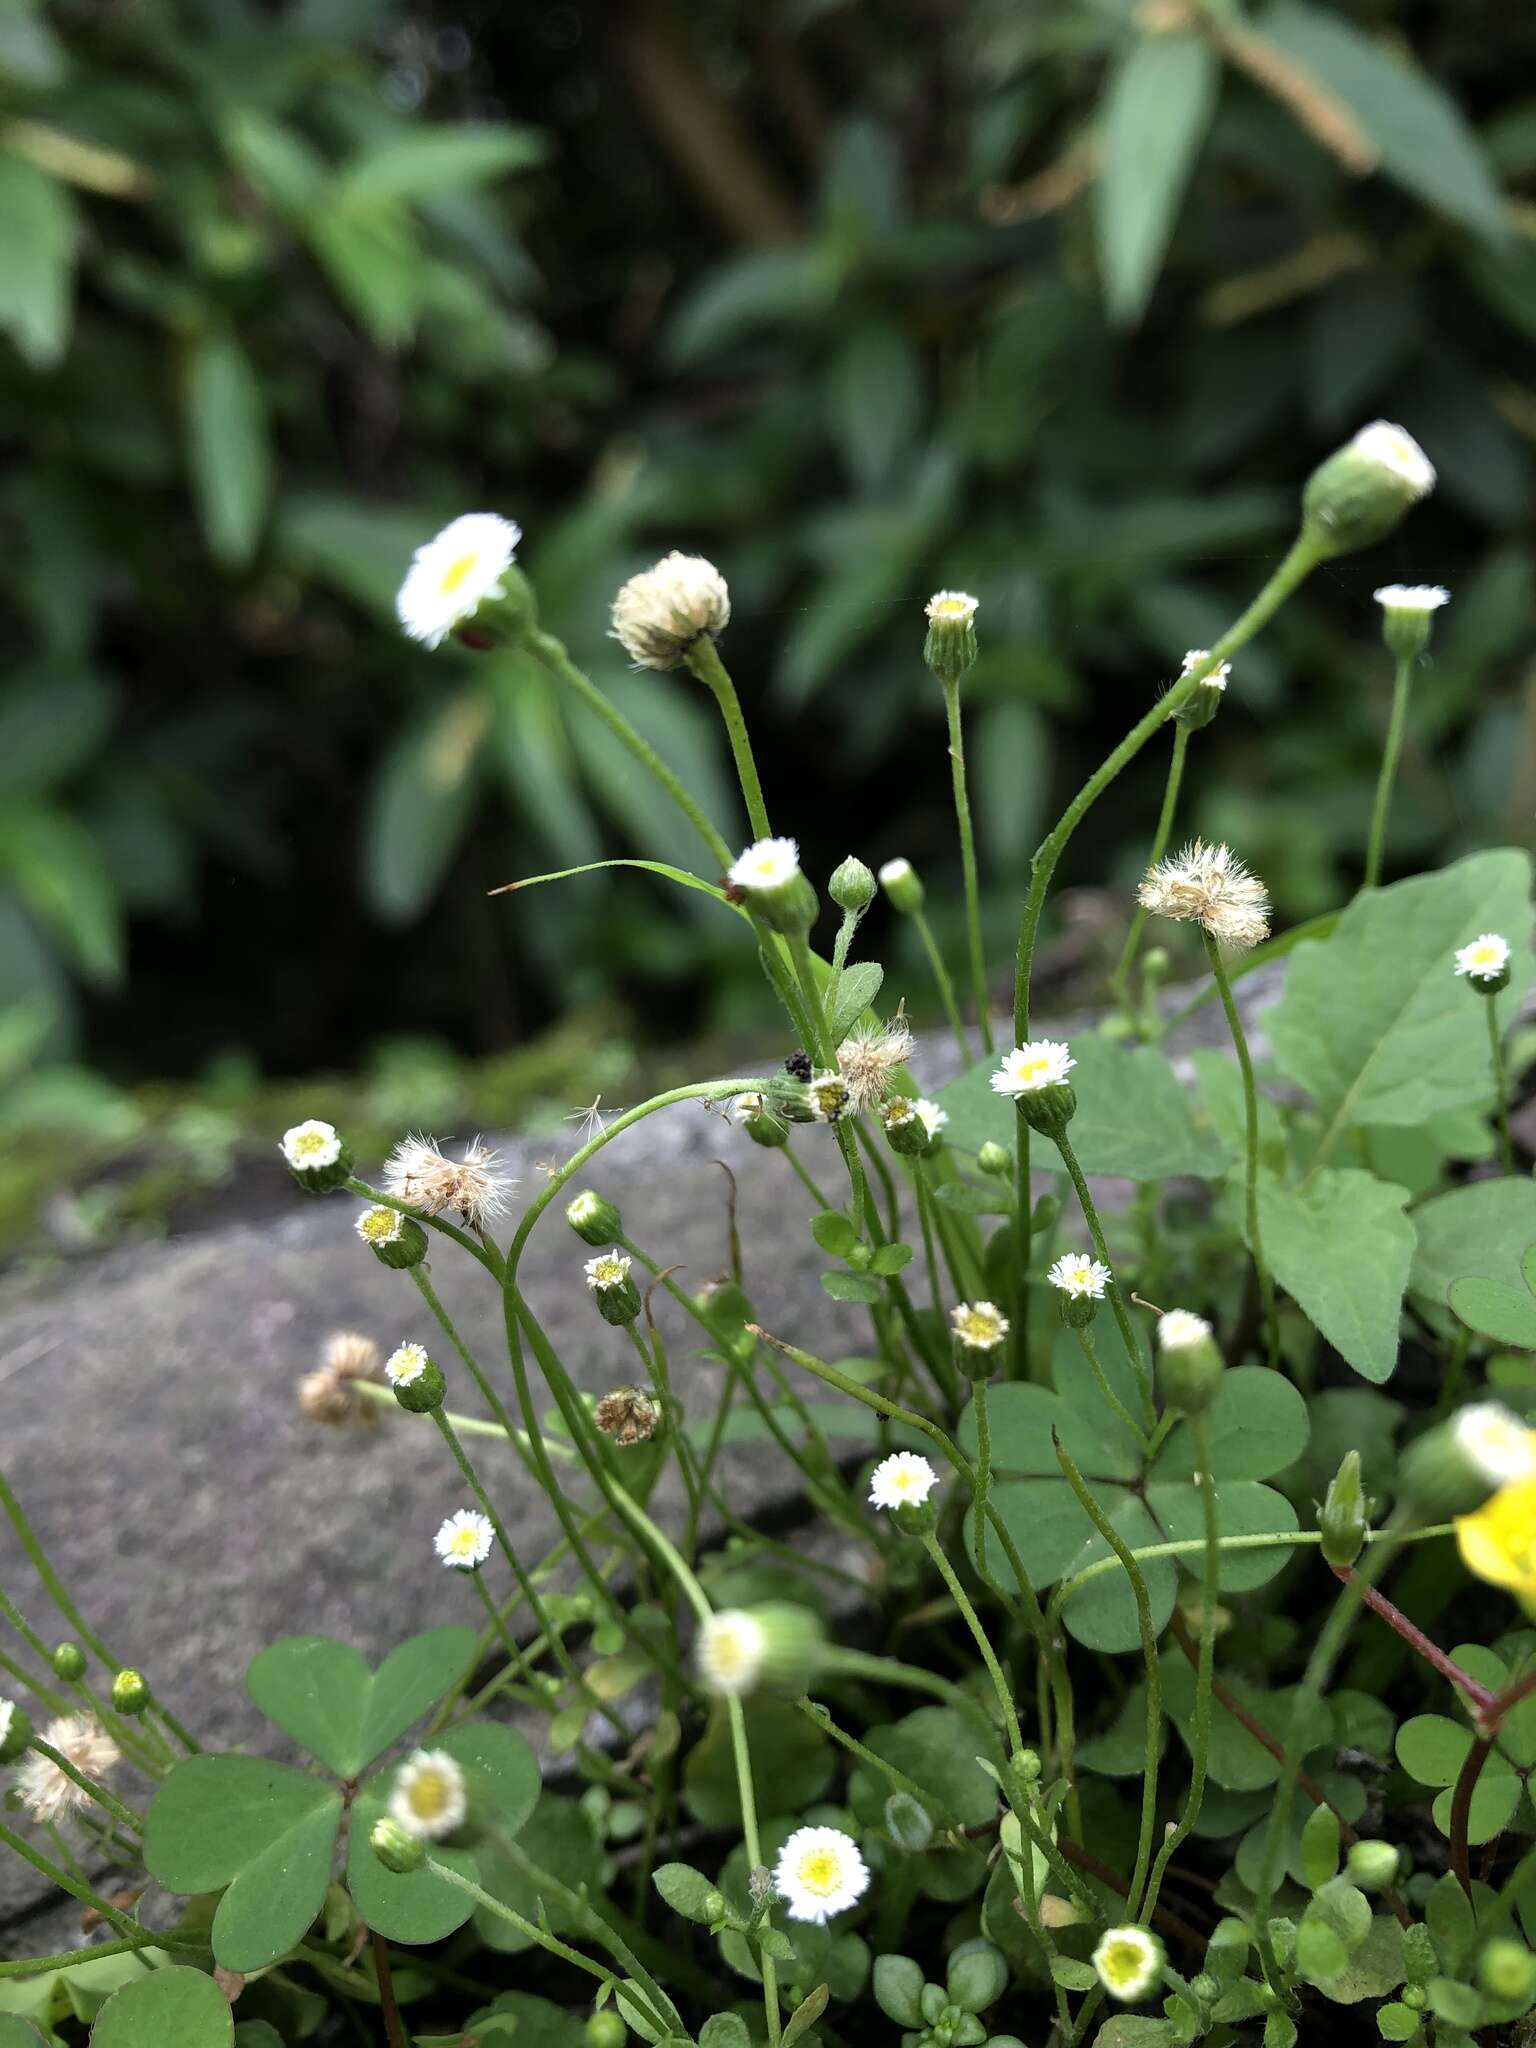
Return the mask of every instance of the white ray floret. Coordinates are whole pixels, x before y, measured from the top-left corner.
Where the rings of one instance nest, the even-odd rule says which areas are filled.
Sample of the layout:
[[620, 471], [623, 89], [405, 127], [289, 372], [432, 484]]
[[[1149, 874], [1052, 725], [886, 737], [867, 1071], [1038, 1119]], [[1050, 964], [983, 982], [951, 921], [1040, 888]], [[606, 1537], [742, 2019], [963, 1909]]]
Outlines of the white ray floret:
[[397, 596], [397, 614], [407, 636], [435, 649], [455, 627], [471, 617], [484, 601], [505, 596], [504, 576], [513, 562], [521, 531], [517, 525], [492, 512], [463, 514], [416, 550]]
[[1051, 1285], [1069, 1296], [1080, 1298], [1103, 1299], [1106, 1287], [1112, 1278], [1110, 1268], [1100, 1261], [1081, 1253], [1061, 1254], [1048, 1270], [1047, 1278]]
[[446, 1567], [471, 1571], [483, 1564], [489, 1555], [494, 1541], [494, 1530], [488, 1517], [480, 1511], [461, 1509], [446, 1519], [439, 1527], [434, 1542], [437, 1555]]
[[869, 1873], [855, 1840], [836, 1828], [809, 1825], [793, 1832], [781, 1851], [774, 1872], [774, 1885], [790, 1918], [820, 1924], [857, 1903], [869, 1886]]
[[870, 1502], [878, 1509], [891, 1509], [907, 1505], [916, 1506], [924, 1503], [938, 1482], [938, 1473], [927, 1459], [914, 1452], [900, 1451], [891, 1454], [876, 1466], [871, 1477]]

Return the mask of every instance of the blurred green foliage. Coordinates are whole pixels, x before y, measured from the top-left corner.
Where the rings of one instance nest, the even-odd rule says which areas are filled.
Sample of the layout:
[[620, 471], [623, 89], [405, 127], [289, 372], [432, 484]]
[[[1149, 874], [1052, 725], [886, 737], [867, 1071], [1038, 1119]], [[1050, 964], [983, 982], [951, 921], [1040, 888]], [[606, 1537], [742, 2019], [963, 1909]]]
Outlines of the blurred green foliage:
[[[944, 583], [980, 594], [983, 655], [968, 684], [973, 771], [1001, 965], [1019, 879], [1049, 810], [1251, 589], [1287, 539], [1305, 469], [1374, 412], [1403, 419], [1441, 470], [1441, 491], [1396, 542], [1336, 567], [1242, 663], [1222, 717], [1194, 750], [1188, 821], [1234, 838], [1290, 919], [1337, 903], [1357, 872], [1387, 685], [1370, 590], [1387, 578], [1452, 585], [1395, 813], [1397, 866], [1527, 830], [1536, 799], [1532, 475], [1536, 414], [1536, 18], [1502, 0], [1046, 0], [525, 1], [439, 13], [386, 0], [0, 1], [1, 589], [14, 616], [0, 668], [0, 999], [49, 1017], [55, 1045], [125, 1076], [192, 1071], [229, 1046], [280, 1072], [354, 1063], [386, 1031], [426, 1032], [480, 1050], [614, 992], [660, 1030], [743, 1024], [752, 970], [708, 905], [611, 874], [535, 898], [485, 900], [494, 883], [632, 847], [690, 862], [696, 850], [620, 754], [526, 661], [409, 649], [393, 630], [392, 594], [411, 547], [454, 511], [489, 504], [519, 519], [546, 620], [738, 832], [707, 707], [676, 678], [627, 674], [605, 625], [621, 577], [673, 544], [707, 551], [729, 575], [736, 613], [727, 641], [782, 827], [800, 834], [811, 870], [904, 851], [935, 881], [954, 866], [939, 700], [921, 665], [921, 599]], [[1153, 749], [1068, 878], [1123, 887], [1139, 863], [1162, 780]], [[1119, 909], [1086, 897], [1068, 959], [1098, 960]]]

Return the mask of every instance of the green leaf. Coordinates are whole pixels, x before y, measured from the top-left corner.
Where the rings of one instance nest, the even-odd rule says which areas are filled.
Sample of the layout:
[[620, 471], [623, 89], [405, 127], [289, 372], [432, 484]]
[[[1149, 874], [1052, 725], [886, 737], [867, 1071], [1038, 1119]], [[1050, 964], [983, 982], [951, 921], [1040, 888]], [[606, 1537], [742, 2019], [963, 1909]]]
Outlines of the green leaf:
[[[1208, 1766], [1213, 1783], [1233, 1792], [1261, 1792], [1276, 1782], [1282, 1765], [1229, 1711], [1218, 1708], [1212, 1716]], [[1160, 1661], [1165, 1707], [1187, 1749], [1194, 1741], [1195, 1673], [1181, 1653], [1170, 1651]], [[1235, 1674], [1223, 1672], [1224, 1681], [1239, 1703], [1263, 1726], [1282, 1735], [1289, 1729], [1293, 1695], [1290, 1690], [1268, 1691]], [[1311, 1709], [1302, 1733], [1304, 1754], [1332, 1739], [1332, 1721], [1324, 1702]]]
[[1417, 1242], [1409, 1283], [1412, 1293], [1443, 1307], [1453, 1280], [1480, 1279], [1514, 1285], [1518, 1280], [1521, 1261], [1528, 1247], [1536, 1242], [1536, 1180], [1500, 1177], [1468, 1183], [1425, 1202], [1412, 1213]]
[[264, 401], [258, 377], [243, 347], [231, 334], [210, 333], [195, 340], [186, 361], [183, 393], [191, 475], [205, 538], [215, 559], [238, 568], [251, 560], [270, 503], [273, 475]]
[[42, 2037], [34, 2026], [15, 2014], [0, 2013], [0, 2048], [43, 2048]]
[[[980, 1827], [998, 1811], [998, 1787], [980, 1759], [988, 1746], [970, 1719], [952, 1707], [935, 1706], [916, 1709], [896, 1722], [871, 1729], [862, 1737], [868, 1749], [905, 1774], [928, 1796], [931, 1815], [964, 1826]], [[889, 1785], [884, 1776], [865, 1764], [856, 1764], [849, 1785], [849, 1802], [860, 1821], [871, 1828], [881, 1825]], [[1001, 1761], [995, 1751], [990, 1761]]]
[[885, 316], [856, 325], [842, 342], [826, 373], [825, 392], [829, 430], [861, 492], [872, 496], [888, 482], [896, 463], [915, 438], [923, 408], [923, 363], [904, 331]]
[[[1261, 1367], [1240, 1367], [1226, 1373], [1207, 1417], [1210, 1468], [1220, 1481], [1266, 1479], [1292, 1465], [1306, 1450], [1309, 1428], [1307, 1403], [1297, 1388], [1282, 1375]], [[1187, 1424], [1181, 1421], [1170, 1433], [1148, 1476], [1156, 1483], [1191, 1476], [1196, 1468], [1193, 1439]]]
[[169, 1891], [190, 1894], [224, 1890], [212, 1926], [213, 1952], [222, 1967], [246, 1973], [267, 1967], [295, 1945], [321, 1911], [343, 1805], [338, 1788], [290, 1767], [240, 1755], [196, 1755], [180, 1763], [164, 1781], [146, 1816], [144, 1851], [146, 1868]]
[[882, 1277], [890, 1277], [904, 1270], [912, 1261], [914, 1254], [912, 1246], [897, 1241], [876, 1248], [870, 1262], [870, 1273]]
[[[1360, 895], [1344, 910], [1331, 937], [1296, 948], [1282, 998], [1266, 1016], [1279, 1069], [1308, 1089], [1325, 1122], [1316, 1157], [1325, 1158], [1348, 1128], [1371, 1124], [1416, 1124], [1446, 1109], [1487, 1104], [1493, 1092], [1486, 1023], [1478, 998], [1453, 971], [1454, 949], [1486, 929], [1523, 933], [1528, 928], [1532, 863], [1524, 852], [1501, 850], [1471, 856], [1445, 869]], [[1509, 1012], [1516, 1009], [1533, 976], [1529, 947], [1514, 945]]]
[[[461, 1891], [424, 1871], [400, 1874], [389, 1871], [373, 1853], [369, 1839], [373, 1825], [387, 1810], [395, 1772], [379, 1773], [360, 1788], [350, 1815], [347, 1884], [362, 1921], [392, 1941], [418, 1945], [441, 1941], [469, 1920], [475, 1903]], [[480, 1721], [453, 1728], [432, 1742], [459, 1762], [473, 1791], [473, 1824], [492, 1823], [505, 1837], [517, 1837], [533, 1813], [541, 1795], [538, 1760], [526, 1740], [513, 1729]], [[434, 1844], [434, 1856], [460, 1874], [479, 1881], [481, 1872], [471, 1831], [468, 1847]]]
[[1449, 1290], [1449, 1304], [1456, 1316], [1475, 1331], [1499, 1343], [1527, 1350], [1536, 1350], [1536, 1298], [1529, 1287], [1515, 1287], [1499, 1281], [1470, 1278], [1454, 1281]]
[[785, 2024], [781, 2037], [783, 2048], [791, 2048], [791, 2044], [802, 2037], [823, 2013], [829, 2000], [829, 1987], [824, 1983], [819, 1985], [798, 2005]]
[[708, 895], [729, 908], [733, 908], [721, 887], [665, 862], [631, 857], [616, 857], [582, 863], [562, 870], [522, 878], [493, 892], [498, 895], [513, 894], [537, 886], [612, 868], [629, 868], [657, 874], [687, 889]]
[[416, 920], [435, 896], [470, 820], [480, 753], [490, 719], [490, 705], [482, 693], [472, 686], [438, 703], [425, 719], [404, 729], [381, 755], [369, 795], [363, 877], [365, 895], [382, 922], [397, 926]]
[[[1216, 1489], [1216, 1520], [1222, 1537], [1296, 1533], [1299, 1526], [1296, 1511], [1288, 1499], [1273, 1488], [1248, 1480], [1220, 1480]], [[1145, 1500], [1169, 1541], [1190, 1541], [1204, 1537], [1204, 1514], [1199, 1492], [1189, 1484], [1148, 1485]], [[1219, 1588], [1222, 1596], [1252, 1590], [1273, 1578], [1295, 1554], [1289, 1545], [1222, 1552]], [[1203, 1551], [1178, 1559], [1180, 1568], [1196, 1581], [1204, 1577]]]
[[0, 217], [5, 223], [5, 259], [0, 265], [0, 326], [33, 370], [51, 369], [62, 357], [69, 339], [77, 236], [75, 208], [66, 186], [16, 155], [0, 154]]
[[375, 1673], [355, 1649], [325, 1637], [290, 1637], [273, 1644], [254, 1659], [247, 1672], [247, 1691], [255, 1706], [342, 1779], [357, 1777], [371, 1762], [444, 1697], [472, 1665], [478, 1640], [473, 1629], [455, 1626], [425, 1632], [398, 1646]]
[[841, 1211], [825, 1210], [812, 1219], [811, 1228], [813, 1238], [821, 1250], [833, 1257], [845, 1257], [859, 1241], [858, 1232], [850, 1219]]
[[[1065, 1485], [1052, 1440], [1055, 1431], [1073, 1460], [1088, 1479], [1131, 1482], [1140, 1476], [1141, 1458], [1135, 1442], [1095, 1395], [1093, 1410], [1080, 1414], [1058, 1394], [1040, 1386], [1011, 1381], [994, 1386], [989, 1393], [988, 1417], [994, 1471], [1000, 1474], [1040, 1476]], [[969, 1404], [960, 1419], [957, 1435], [961, 1448], [973, 1459], [978, 1449], [974, 1407]]]
[[411, 339], [419, 316], [425, 269], [415, 225], [403, 202], [387, 199], [342, 205], [325, 196], [304, 217], [304, 228], [316, 257], [342, 298], [382, 350], [395, 350]]
[[717, 1888], [713, 1881], [691, 1866], [678, 1862], [661, 1864], [653, 1873], [652, 1882], [663, 1900], [676, 1912], [691, 1921], [707, 1925], [715, 1916], [708, 1908], [706, 1902], [717, 1896]]
[[1328, 1806], [1317, 1806], [1303, 1825], [1301, 1840], [1301, 1859], [1304, 1881], [1315, 1891], [1334, 1877], [1338, 1871], [1340, 1851], [1340, 1823], [1337, 1815]]
[[[1230, 1164], [1230, 1152], [1210, 1130], [1197, 1127], [1189, 1098], [1164, 1056], [1148, 1047], [1130, 1049], [1086, 1033], [1071, 1041], [1077, 1067], [1072, 1076], [1079, 1106], [1070, 1128], [1071, 1143], [1086, 1174], [1120, 1176], [1141, 1181], [1176, 1175], [1215, 1178]], [[973, 1152], [990, 1139], [1011, 1148], [1017, 1141], [1017, 1113], [1012, 1103], [991, 1090], [989, 1070], [983, 1063], [942, 1089], [938, 1099], [952, 1119], [946, 1134], [952, 1144]], [[1036, 1153], [1048, 1160], [1049, 1148], [1041, 1144]]]
[[840, 1271], [830, 1271], [822, 1274], [821, 1283], [824, 1290], [831, 1298], [841, 1303], [871, 1306], [877, 1305], [885, 1297], [879, 1281], [866, 1275]]
[[835, 1044], [841, 1041], [878, 996], [884, 977], [884, 968], [875, 962], [862, 962], [843, 969], [827, 1007], [827, 1026], [830, 1039]]
[[1404, 61], [1386, 41], [1373, 39], [1336, 14], [1300, 4], [1300, 0], [1282, 0], [1261, 17], [1260, 33], [1346, 105], [1378, 152], [1384, 173], [1451, 218], [1495, 241], [1508, 242], [1511, 230], [1503, 199], [1476, 138], [1457, 105], [1427, 72]]
[[1408, 1193], [1362, 1170], [1324, 1168], [1293, 1189], [1263, 1171], [1259, 1181], [1259, 1212], [1265, 1252], [1275, 1280], [1297, 1301], [1323, 1335], [1362, 1376], [1376, 1384], [1388, 1379], [1396, 1365], [1402, 1302], [1415, 1246], [1414, 1227], [1404, 1212]]
[[1171, 2022], [1142, 2015], [1117, 2014], [1105, 2021], [1095, 2036], [1093, 2048], [1172, 2048], [1180, 2038]]
[[940, 1183], [934, 1190], [935, 1198], [940, 1206], [955, 1213], [972, 1216], [1009, 1215], [1012, 1206], [1010, 1194], [995, 1182], [989, 1185], [956, 1180]]
[[[799, 1814], [823, 1794], [835, 1769], [835, 1753], [827, 1737], [789, 1704], [753, 1696], [744, 1707], [761, 1819]], [[684, 1769], [684, 1798], [695, 1819], [709, 1828], [735, 1828], [740, 1826], [740, 1806], [727, 1712], [722, 1702], [713, 1707], [705, 1734], [689, 1754]]]
[[[546, 1791], [519, 1832], [518, 1845], [531, 1862], [572, 1890], [601, 1901], [602, 1850], [592, 1822], [578, 1802]], [[494, 1840], [478, 1843], [474, 1852], [484, 1889], [537, 1925], [542, 1916], [554, 1933], [576, 1933], [575, 1916], [555, 1898], [543, 1898], [538, 1884], [501, 1852]], [[532, 1940], [484, 1907], [475, 1909], [474, 1928], [483, 1944], [501, 1953], [521, 1953], [533, 1946]]]
[[12, 671], [12, 678], [0, 696], [0, 792], [6, 795], [46, 791], [86, 764], [105, 738], [118, 710], [118, 694], [110, 684], [91, 672], [50, 662]]
[[751, 2048], [751, 2038], [745, 2022], [736, 2013], [717, 2013], [705, 2021], [699, 2033], [699, 2048]]
[[209, 1976], [190, 1968], [173, 1966], [160, 1969], [115, 1993], [104, 2006], [91, 2032], [92, 2048], [220, 2048], [234, 2041], [234, 2022], [229, 2000]]
[[1473, 1741], [1471, 1732], [1465, 1725], [1441, 1715], [1425, 1714], [1409, 1718], [1398, 1728], [1395, 1747], [1398, 1759], [1411, 1778], [1426, 1786], [1446, 1787], [1454, 1784]]
[[66, 810], [16, 802], [0, 806], [0, 881], [9, 881], [30, 912], [63, 942], [78, 971], [97, 986], [110, 986], [121, 980], [124, 964], [123, 906], [115, 878], [98, 838]]
[[[502, 1993], [493, 2003], [471, 2016], [466, 2027], [465, 2041], [473, 2040], [477, 2048], [583, 2048], [588, 2039], [582, 2020], [551, 2001], [530, 1993], [513, 1991]], [[457, 2036], [452, 2036], [443, 2048], [452, 2048]]]
[[1107, 307], [1117, 323], [1131, 324], [1140, 318], [1157, 278], [1182, 196], [1210, 124], [1219, 83], [1219, 62], [1211, 40], [1198, 32], [1139, 36], [1132, 44], [1110, 80], [1100, 127], [1101, 168], [1096, 187], [1095, 216]]
[[534, 129], [502, 125], [441, 123], [403, 127], [348, 166], [337, 182], [331, 202], [346, 205], [398, 199], [415, 201], [527, 168], [542, 162], [548, 153], [544, 140]]

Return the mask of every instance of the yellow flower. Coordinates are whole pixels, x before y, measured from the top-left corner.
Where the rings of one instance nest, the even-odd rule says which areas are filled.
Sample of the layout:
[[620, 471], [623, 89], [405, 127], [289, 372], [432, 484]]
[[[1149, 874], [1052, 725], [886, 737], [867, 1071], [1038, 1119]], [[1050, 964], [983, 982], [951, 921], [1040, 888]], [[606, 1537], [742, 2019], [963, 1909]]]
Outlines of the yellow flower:
[[1487, 1582], [1512, 1592], [1530, 1612], [1536, 1613], [1536, 1477], [1516, 1480], [1500, 1488], [1478, 1512], [1458, 1518], [1455, 1524], [1460, 1555], [1470, 1571]]

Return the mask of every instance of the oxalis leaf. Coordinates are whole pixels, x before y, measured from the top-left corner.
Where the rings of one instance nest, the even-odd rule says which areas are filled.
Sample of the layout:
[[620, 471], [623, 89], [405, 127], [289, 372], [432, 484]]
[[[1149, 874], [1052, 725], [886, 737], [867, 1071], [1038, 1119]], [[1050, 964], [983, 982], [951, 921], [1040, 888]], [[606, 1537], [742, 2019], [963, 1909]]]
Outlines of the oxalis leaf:
[[[1494, 1092], [1482, 1000], [1454, 972], [1454, 950], [1486, 929], [1524, 935], [1530, 925], [1531, 863], [1525, 852], [1508, 849], [1474, 855], [1441, 871], [1365, 893], [1346, 908], [1331, 936], [1296, 949], [1283, 996], [1266, 1017], [1276, 1064], [1308, 1090], [1324, 1121], [1314, 1159], [1326, 1160], [1346, 1131], [1360, 1125], [1414, 1125], [1448, 1109], [1486, 1104]], [[1533, 976], [1530, 946], [1517, 937], [1513, 943], [1510, 990], [1498, 1000], [1513, 1015]]]
[[1408, 1192], [1354, 1168], [1321, 1170], [1293, 1189], [1266, 1172], [1259, 1178], [1259, 1213], [1265, 1253], [1277, 1283], [1291, 1294], [1324, 1336], [1363, 1377], [1378, 1384], [1390, 1376], [1396, 1363], [1401, 1306], [1415, 1246], [1414, 1227], [1404, 1213]]
[[179, 1764], [164, 1781], [147, 1814], [143, 1849], [147, 1870], [168, 1890], [188, 1895], [224, 1891], [211, 1927], [214, 1956], [224, 1968], [247, 1973], [269, 1966], [296, 1944], [319, 1913], [328, 1881], [343, 1806], [339, 1788], [287, 1766], [240, 1755], [196, 1755]]
[[92, 2048], [226, 2048], [234, 2039], [234, 2020], [228, 1998], [211, 1977], [191, 1968], [175, 1966], [160, 1969], [115, 1993], [104, 2006], [91, 2033]]
[[416, 1636], [392, 1651], [376, 1674], [353, 1648], [325, 1637], [289, 1637], [274, 1644], [254, 1658], [247, 1674], [247, 1691], [258, 1708], [341, 1778], [353, 1778], [436, 1704], [467, 1671], [476, 1651], [476, 1634], [466, 1627], [446, 1627]]

